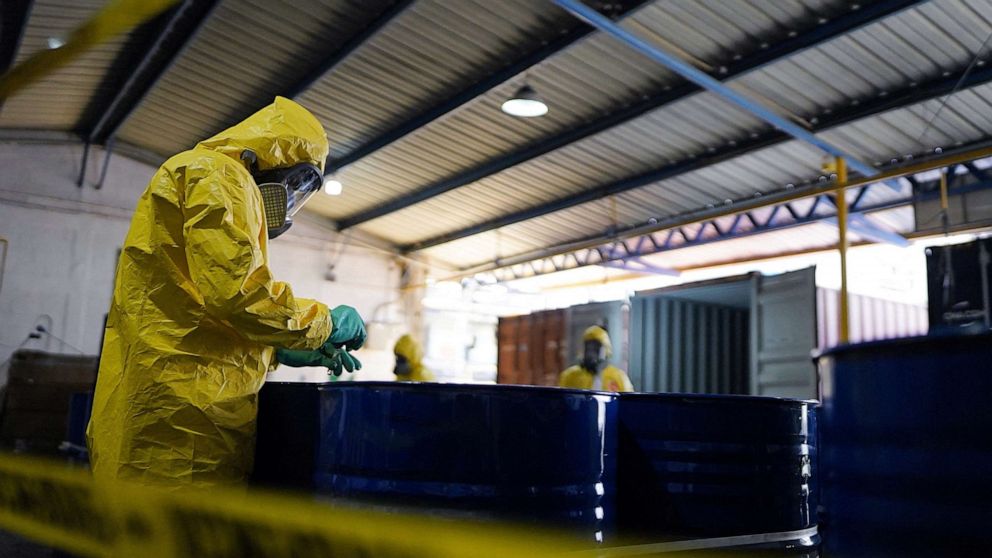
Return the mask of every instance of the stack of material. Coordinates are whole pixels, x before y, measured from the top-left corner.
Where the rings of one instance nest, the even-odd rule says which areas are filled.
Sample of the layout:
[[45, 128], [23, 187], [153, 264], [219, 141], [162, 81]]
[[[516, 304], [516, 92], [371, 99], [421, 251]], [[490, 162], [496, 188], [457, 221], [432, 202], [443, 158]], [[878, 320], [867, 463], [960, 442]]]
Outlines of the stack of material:
[[57, 454], [59, 446], [66, 438], [70, 404], [73, 394], [92, 390], [97, 375], [98, 357], [56, 354], [30, 350], [19, 350], [12, 356], [7, 372], [8, 381], [3, 389], [3, 406], [0, 415], [0, 444], [3, 448], [34, 453]]

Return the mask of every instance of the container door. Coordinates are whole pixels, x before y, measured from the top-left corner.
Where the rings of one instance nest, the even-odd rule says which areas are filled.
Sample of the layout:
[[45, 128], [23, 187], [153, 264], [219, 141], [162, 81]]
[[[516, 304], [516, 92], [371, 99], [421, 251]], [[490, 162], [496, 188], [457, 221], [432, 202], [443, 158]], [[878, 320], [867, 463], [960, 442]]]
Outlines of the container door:
[[514, 383], [528, 385], [532, 384], [531, 341], [531, 333], [535, 318], [533, 314], [519, 317], [517, 335], [517, 346], [516, 350], [517, 366], [517, 374]]
[[818, 398], [818, 384], [811, 354], [817, 344], [816, 327], [816, 301], [815, 268], [808, 269], [772, 276], [756, 276], [754, 280], [751, 315], [752, 346], [751, 357], [751, 393], [757, 395], [802, 398]]
[[542, 384], [552, 386], [557, 385], [559, 373], [565, 368], [563, 355], [564, 331], [564, 310], [555, 310], [547, 313], [545, 317], [544, 330], [544, 376]]
[[545, 326], [549, 313], [546, 311], [532, 314], [529, 345], [529, 363], [530, 377], [529, 384], [538, 385], [543, 385], [545, 370], [544, 354], [545, 336]]
[[498, 352], [497, 375], [497, 382], [501, 384], [508, 384], [517, 383], [517, 337], [519, 317], [507, 317], [499, 319], [497, 334]]

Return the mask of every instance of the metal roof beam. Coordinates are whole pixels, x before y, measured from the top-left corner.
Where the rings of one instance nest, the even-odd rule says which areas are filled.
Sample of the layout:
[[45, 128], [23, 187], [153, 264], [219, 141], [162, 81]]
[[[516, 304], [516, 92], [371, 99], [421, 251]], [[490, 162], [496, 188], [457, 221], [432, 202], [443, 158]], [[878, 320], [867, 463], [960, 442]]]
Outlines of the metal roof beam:
[[104, 143], [109, 138], [114, 136], [122, 125], [195, 38], [214, 8], [218, 4], [217, 0], [185, 0], [172, 14], [154, 42], [137, 64], [124, 84], [108, 102], [91, 128], [81, 132], [81, 136], [89, 143]]
[[624, 259], [617, 261], [606, 261], [599, 264], [601, 267], [617, 269], [636, 272], [675, 277], [679, 277], [682, 273], [676, 269], [654, 265], [643, 261], [638, 257]]
[[[326, 172], [333, 173], [351, 164], [396, 141], [521, 74], [539, 63], [571, 46], [592, 33], [595, 29], [581, 22], [577, 27], [564, 32], [557, 38], [546, 43], [540, 48], [507, 65], [501, 69], [406, 120], [336, 159], [329, 157], [325, 166]], [[644, 4], [646, 0], [638, 0], [624, 2], [612, 15], [616, 18], [625, 17]]]
[[311, 87], [329, 73], [334, 71], [339, 65], [355, 51], [373, 37], [397, 17], [414, 4], [414, 0], [397, 0], [385, 10], [359, 33], [351, 38], [324, 59], [301, 80], [288, 89], [286, 97], [295, 98]]
[[[648, 262], [644, 262], [641, 258], [652, 255], [685, 248], [696, 247], [727, 240], [743, 238], [820, 222], [832, 222], [836, 224], [836, 216], [829, 216], [801, 217], [797, 219], [780, 220], [774, 223], [763, 224], [757, 228], [731, 233], [727, 232], [709, 237], [689, 240], [685, 242], [659, 249], [650, 248], [630, 259], [641, 263], [627, 266], [624, 259], [608, 259], [595, 263], [601, 267], [613, 268], [650, 273], [677, 276], [681, 273], [674, 269], [657, 266]], [[912, 203], [912, 198], [907, 197], [868, 207], [862, 210], [867, 212], [891, 209], [908, 205]], [[875, 238], [871, 238], [867, 232], [865, 234], [852, 228], [852, 232], [876, 242], [886, 242]], [[902, 239], [900, 245], [908, 245], [909, 241], [894, 233], [890, 233]], [[562, 270], [574, 269], [585, 265], [575, 265]], [[655, 269], [649, 269], [637, 268], [641, 264]]]
[[[850, 231], [867, 240], [878, 243], [888, 244], [899, 247], [906, 247], [910, 245], [909, 241], [898, 233], [884, 230], [867, 220], [863, 214], [854, 214], [849, 217], [848, 226]], [[822, 220], [822, 222], [837, 226], [837, 217], [830, 217]]]
[[[339, 220], [339, 228], [345, 229], [405, 208], [435, 196], [466, 185], [566, 146], [643, 115], [648, 112], [702, 91], [702, 87], [686, 82], [590, 122], [573, 127], [560, 134], [539, 140], [513, 152], [498, 157], [418, 190]], [[714, 65], [725, 70], [718, 74], [719, 80], [730, 80], [766, 65], [788, 57], [820, 43], [832, 39], [916, 4], [922, 0], [883, 0], [862, 7], [822, 24], [817, 23], [809, 29], [799, 30], [794, 36], [737, 60], [729, 60], [724, 64]]]
[[[33, 3], [31, 0], [6, 0], [0, 4], [0, 76], [4, 75], [13, 67], [27, 28]], [[2, 108], [4, 99], [0, 98], [0, 108]]]
[[[740, 213], [746, 214], [760, 208], [772, 208], [771, 213], [780, 213], [781, 205], [800, 199], [834, 195], [838, 189], [851, 190], [875, 184], [871, 178], [849, 178], [847, 187], [833, 182], [820, 183], [815, 181], [794, 190], [782, 190], [757, 198], [749, 196], [737, 200], [730, 204], [693, 210], [661, 219], [652, 219], [645, 223], [626, 226], [619, 231], [612, 227], [606, 232], [571, 240], [552, 246], [501, 258], [490, 262], [463, 268], [460, 273], [468, 275], [531, 260], [567, 253], [616, 241], [617, 238], [628, 238], [667, 231], [670, 236], [688, 225]], [[884, 168], [885, 178], [907, 178], [958, 162], [985, 159], [992, 160], [992, 141], [985, 140], [946, 150], [940, 157], [928, 157], [920, 162], [908, 164], [891, 164]], [[896, 207], [902, 203], [885, 202], [878, 204], [858, 207], [857, 212], [861, 213]], [[770, 219], [758, 224], [759, 229], [795, 221], [788, 219]], [[833, 212], [806, 216], [811, 222], [834, 216]], [[975, 188], [992, 188], [991, 183], [981, 183]], [[905, 203], [912, 202], [913, 194], [905, 197]]]
[[[404, 252], [417, 251], [538, 217], [666, 180], [786, 142], [792, 137], [775, 129], [762, 135], [718, 150], [705, 156], [692, 158], [667, 165], [630, 177], [489, 220], [467, 227], [401, 247]], [[899, 108], [941, 97], [954, 91], [960, 79], [958, 74], [921, 84], [860, 101], [816, 118], [812, 131], [819, 133], [859, 120]], [[961, 90], [992, 82], [992, 67], [981, 67], [969, 73], [961, 84]]]
[[10, 0], [3, 2], [0, 8], [0, 75], [4, 74], [12, 68], [15, 61], [26, 31], [33, 3], [31, 0]]
[[[780, 114], [760, 101], [727, 85], [658, 45], [652, 43], [614, 23], [578, 0], [550, 0], [559, 6], [669, 69], [732, 104], [797, 139], [818, 148], [828, 154], [845, 160], [848, 167], [864, 176], [873, 176], [879, 172], [869, 163], [862, 161], [852, 153], [837, 145], [819, 137], [809, 129]], [[896, 183], [892, 188], [897, 192], [900, 188]]]

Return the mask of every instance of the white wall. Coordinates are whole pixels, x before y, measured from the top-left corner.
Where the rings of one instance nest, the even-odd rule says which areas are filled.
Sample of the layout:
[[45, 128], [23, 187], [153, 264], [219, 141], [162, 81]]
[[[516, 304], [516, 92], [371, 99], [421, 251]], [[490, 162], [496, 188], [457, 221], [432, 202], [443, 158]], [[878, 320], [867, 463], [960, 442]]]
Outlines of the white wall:
[[[124, 157], [112, 156], [106, 182], [100, 191], [93, 188], [103, 157], [99, 149], [91, 153], [89, 183], [81, 189], [75, 186], [82, 154], [81, 145], [1, 143], [0, 154], [0, 238], [8, 239], [8, 254], [0, 288], [0, 363], [4, 362], [40, 320], [67, 346], [52, 338], [32, 341], [26, 346], [73, 353], [75, 348], [90, 355], [98, 353], [104, 316], [109, 306], [118, 249], [123, 243], [134, 206], [155, 169]], [[294, 293], [330, 304], [352, 304], [367, 318], [381, 305], [398, 297], [398, 275], [388, 253], [352, 245], [341, 247], [328, 239], [339, 238], [335, 233], [301, 220], [292, 230], [270, 244], [270, 258], [276, 277], [293, 285]], [[358, 356], [368, 362], [366, 375], [391, 377], [392, 360], [391, 349], [386, 356], [365, 350]], [[324, 371], [289, 370], [276, 372], [275, 379], [323, 379]], [[336, 262], [334, 282], [326, 279], [330, 263]]]

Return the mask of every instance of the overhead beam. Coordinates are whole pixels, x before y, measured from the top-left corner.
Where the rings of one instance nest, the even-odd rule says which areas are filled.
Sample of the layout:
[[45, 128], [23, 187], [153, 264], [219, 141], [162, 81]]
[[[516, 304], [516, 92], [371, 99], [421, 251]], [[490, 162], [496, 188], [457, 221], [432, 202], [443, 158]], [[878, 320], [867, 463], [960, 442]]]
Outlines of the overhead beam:
[[[685, 82], [595, 120], [571, 128], [559, 134], [539, 140], [520, 149], [487, 161], [477, 166], [366, 210], [339, 219], [339, 228], [345, 229], [425, 201], [430, 198], [461, 187], [589, 137], [702, 91], [702, 87], [690, 82]], [[737, 60], [730, 59], [714, 66], [726, 70], [718, 72], [718, 78], [725, 82], [767, 65], [794, 55], [808, 48], [848, 33], [920, 2], [922, 0], [884, 0], [864, 6], [822, 24], [818, 22], [806, 29], [796, 30], [795, 35]]]
[[311, 87], [326, 75], [332, 72], [349, 56], [410, 7], [414, 4], [414, 0], [396, 0], [360, 32], [349, 39], [315, 66], [305, 77], [288, 89], [285, 96], [289, 98], [295, 98]]
[[[405, 252], [422, 250], [538, 217], [673, 178], [789, 141], [792, 137], [778, 130], [772, 130], [755, 138], [739, 142], [733, 146], [727, 146], [705, 156], [696, 157], [659, 167], [637, 175], [595, 187], [591, 189], [540, 204], [536, 206], [501, 216], [467, 227], [403, 246]], [[812, 131], [818, 134], [855, 121], [896, 109], [938, 98], [953, 92], [958, 85], [959, 75], [956, 71], [952, 77], [942, 78], [900, 90], [877, 95], [870, 99], [862, 99], [841, 109], [822, 114], [813, 119]], [[992, 82], [992, 67], [980, 67], [969, 73], [961, 83], [960, 90]]]
[[[798, 140], [815, 147], [834, 157], [843, 159], [849, 167], [864, 176], [873, 176], [879, 172], [869, 163], [861, 160], [857, 156], [838, 145], [824, 139], [758, 100], [727, 85], [662, 47], [652, 43], [614, 23], [578, 0], [550, 0], [559, 6], [663, 66], [741, 109], [762, 120]], [[898, 184], [892, 188], [898, 190]]]
[[672, 268], [658, 266], [644, 261], [638, 256], [633, 258], [628, 258], [618, 261], [609, 261], [599, 264], [602, 267], [649, 274], [676, 277], [680, 276], [681, 272]]
[[31, 0], [5, 0], [0, 7], [0, 75], [4, 74], [12, 68], [15, 61], [26, 31], [33, 3]]
[[[595, 29], [583, 23], [578, 25], [533, 51], [436, 104], [401, 122], [390, 129], [343, 155], [335, 158], [329, 157], [325, 166], [326, 172], [334, 173], [421, 128], [489, 91], [521, 74], [550, 57], [566, 49], [592, 33]], [[628, 15], [644, 4], [645, 0], [628, 1], [618, 7], [612, 14], [616, 19]]]
[[[0, 76], [6, 74], [13, 66], [25, 34], [33, 3], [31, 0], [5, 0], [0, 5]], [[4, 99], [0, 98], [0, 108], [2, 108]]]
[[115, 136], [118, 130], [146, 96], [195, 38], [217, 4], [217, 0], [184, 0], [165, 25], [151, 47], [137, 63], [126, 82], [109, 101], [96, 119], [92, 127], [81, 132], [87, 143], [100, 144], [106, 142], [108, 138]]
[[[775, 214], [785, 204], [802, 199], [833, 195], [842, 189], [856, 189], [879, 182], [879, 177], [871, 178], [858, 177], [849, 179], [846, 186], [830, 182], [814, 182], [792, 189], [785, 189], [760, 197], [745, 197], [727, 204], [693, 210], [661, 219], [639, 224], [610, 229], [609, 231], [567, 241], [554, 246], [537, 249], [477, 265], [461, 268], [463, 276], [547, 257], [557, 257], [612, 242], [620, 238], [628, 239], [661, 231], [677, 232], [680, 227], [742, 213], [754, 219], [753, 211], [762, 208], [772, 208]], [[908, 164], [893, 164], [886, 167], [881, 179], [895, 179], [919, 174], [923, 172], [964, 162], [992, 157], [992, 140], [985, 140], [949, 150], [938, 156], [918, 158], [916, 162]], [[862, 212], [871, 211], [871, 207], [861, 204], [857, 210]], [[822, 218], [831, 214], [820, 212]], [[774, 222], [774, 219], [768, 218], [765, 222]]]
[[125, 40], [114, 59], [104, 73], [104, 78], [96, 88], [81, 116], [73, 129], [82, 135], [88, 141], [90, 133], [115, 99], [115, 95], [109, 95], [105, 92], [120, 92], [137, 69], [146, 55], [154, 48], [155, 44], [166, 31], [182, 6], [180, 2], [175, 6], [140, 24], [124, 36]]

